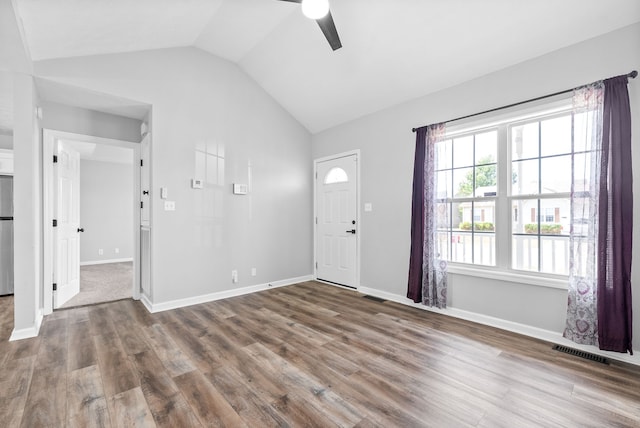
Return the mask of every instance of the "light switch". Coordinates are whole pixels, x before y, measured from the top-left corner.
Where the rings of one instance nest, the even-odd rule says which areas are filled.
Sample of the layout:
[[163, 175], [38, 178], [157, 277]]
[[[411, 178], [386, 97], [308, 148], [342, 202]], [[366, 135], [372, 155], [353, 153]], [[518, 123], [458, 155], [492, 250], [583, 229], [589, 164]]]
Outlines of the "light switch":
[[248, 184], [234, 183], [233, 186], [233, 193], [237, 195], [246, 195], [248, 192]]
[[372, 203], [365, 203], [364, 206], [364, 211], [367, 212], [371, 212], [372, 210]]
[[165, 201], [164, 203], [164, 207], [165, 211], [175, 211], [176, 207], [175, 205], [175, 201]]
[[160, 195], [161, 199], [167, 199], [168, 195], [168, 189], [165, 187], [161, 187], [160, 191]]

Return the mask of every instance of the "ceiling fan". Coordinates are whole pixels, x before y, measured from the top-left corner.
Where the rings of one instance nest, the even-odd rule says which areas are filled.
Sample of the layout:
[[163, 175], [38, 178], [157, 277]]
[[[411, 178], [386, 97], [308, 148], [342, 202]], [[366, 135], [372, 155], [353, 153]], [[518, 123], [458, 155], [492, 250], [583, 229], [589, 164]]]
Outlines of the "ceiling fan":
[[300, 3], [303, 14], [308, 18], [316, 20], [331, 47], [334, 51], [342, 47], [342, 45], [339, 37], [329, 8], [329, 4], [328, 0], [279, 0], [289, 2]]

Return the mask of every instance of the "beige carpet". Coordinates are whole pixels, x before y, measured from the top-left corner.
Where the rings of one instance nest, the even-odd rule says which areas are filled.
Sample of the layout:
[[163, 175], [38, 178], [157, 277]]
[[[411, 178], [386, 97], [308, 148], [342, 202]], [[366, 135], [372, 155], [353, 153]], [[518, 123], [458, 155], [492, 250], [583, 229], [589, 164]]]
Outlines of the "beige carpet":
[[71, 307], [117, 300], [132, 297], [133, 267], [131, 262], [114, 263], [81, 266], [80, 271], [80, 293], [64, 304], [61, 308], [67, 308]]

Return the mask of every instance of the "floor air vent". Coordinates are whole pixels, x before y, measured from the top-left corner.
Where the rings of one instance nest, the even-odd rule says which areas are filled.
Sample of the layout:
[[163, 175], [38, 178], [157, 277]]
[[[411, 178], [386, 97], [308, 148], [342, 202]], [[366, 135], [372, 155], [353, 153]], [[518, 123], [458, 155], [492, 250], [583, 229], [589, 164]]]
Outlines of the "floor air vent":
[[363, 297], [368, 299], [374, 301], [382, 303], [386, 302], [386, 300], [381, 298], [369, 295], [364, 295]]
[[578, 350], [564, 346], [560, 345], [553, 345], [553, 349], [557, 351], [569, 354], [590, 360], [604, 364], [609, 364], [608, 360], [604, 357], [587, 352]]

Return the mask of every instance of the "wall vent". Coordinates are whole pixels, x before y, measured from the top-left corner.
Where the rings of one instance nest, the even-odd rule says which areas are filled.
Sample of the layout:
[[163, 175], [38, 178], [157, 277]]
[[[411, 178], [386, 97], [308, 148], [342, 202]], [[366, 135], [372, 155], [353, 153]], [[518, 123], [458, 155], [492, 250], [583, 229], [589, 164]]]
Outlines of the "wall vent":
[[607, 358], [594, 354], [560, 345], [554, 345], [552, 349], [561, 352], [576, 356], [604, 364], [610, 364]]

